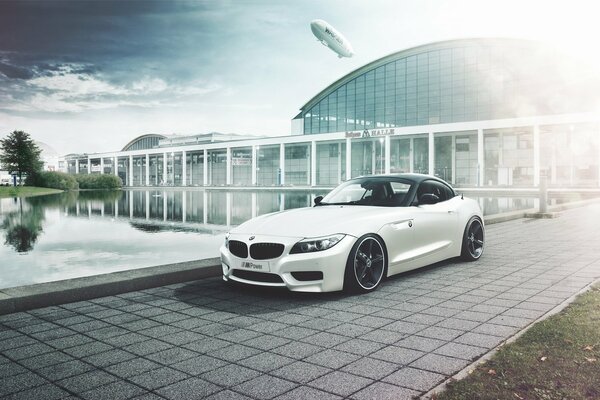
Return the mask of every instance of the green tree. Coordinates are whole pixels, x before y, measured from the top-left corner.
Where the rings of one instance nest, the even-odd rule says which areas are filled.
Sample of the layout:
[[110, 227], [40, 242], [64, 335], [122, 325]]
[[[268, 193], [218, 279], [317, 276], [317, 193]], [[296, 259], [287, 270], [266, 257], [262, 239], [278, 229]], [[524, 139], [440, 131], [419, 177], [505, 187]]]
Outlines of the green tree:
[[43, 162], [40, 157], [42, 151], [31, 138], [29, 134], [23, 131], [14, 131], [5, 138], [0, 140], [0, 165], [11, 174], [17, 174], [22, 183], [23, 174], [32, 176], [43, 169]]

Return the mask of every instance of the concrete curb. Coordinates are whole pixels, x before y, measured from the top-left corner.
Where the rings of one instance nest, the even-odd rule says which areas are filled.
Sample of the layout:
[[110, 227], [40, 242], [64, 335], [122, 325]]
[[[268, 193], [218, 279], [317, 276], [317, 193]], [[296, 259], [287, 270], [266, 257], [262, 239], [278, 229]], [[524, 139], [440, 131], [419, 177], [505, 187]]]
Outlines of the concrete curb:
[[85, 300], [178, 283], [219, 276], [222, 272], [219, 258], [207, 259], [117, 272], [45, 283], [9, 288], [0, 290], [0, 315], [49, 306]]
[[[527, 210], [522, 210], [497, 214], [488, 217], [484, 217], [484, 221], [486, 225], [498, 223], [523, 218], [536, 218], [535, 214], [539, 214], [537, 209], [525, 209]], [[548, 207], [548, 210], [554, 217], [558, 217], [560, 212], [571, 209], [600, 203], [600, 198], [594, 198], [551, 206]]]
[[598, 279], [584, 287], [579, 291], [568, 298], [528, 325], [498, 345], [452, 376], [446, 379], [441, 383], [426, 393], [420, 396], [420, 399], [433, 399], [435, 395], [444, 391], [448, 383], [463, 379], [469, 376], [469, 371], [475, 369], [481, 362], [489, 360], [505, 345], [515, 341], [536, 324], [560, 312], [573, 302], [577, 297], [591, 289], [595, 285], [600, 284], [600, 279]]

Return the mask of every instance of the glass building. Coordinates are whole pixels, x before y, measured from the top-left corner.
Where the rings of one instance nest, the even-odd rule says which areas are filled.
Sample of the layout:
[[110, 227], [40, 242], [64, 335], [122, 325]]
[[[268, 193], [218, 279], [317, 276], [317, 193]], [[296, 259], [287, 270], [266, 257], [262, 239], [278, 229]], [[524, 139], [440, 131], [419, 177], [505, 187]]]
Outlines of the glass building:
[[550, 185], [566, 187], [596, 187], [600, 185], [600, 80], [597, 73], [582, 63], [537, 42], [513, 39], [464, 39], [433, 43], [400, 51], [374, 61], [340, 78], [310, 99], [291, 122], [292, 135], [279, 137], [256, 137], [216, 134], [181, 136], [144, 135], [133, 140], [118, 153], [67, 155], [63, 164], [69, 173], [114, 173], [128, 186], [334, 186], [347, 179], [363, 175], [411, 172], [436, 175], [459, 187], [536, 187], [546, 176]]

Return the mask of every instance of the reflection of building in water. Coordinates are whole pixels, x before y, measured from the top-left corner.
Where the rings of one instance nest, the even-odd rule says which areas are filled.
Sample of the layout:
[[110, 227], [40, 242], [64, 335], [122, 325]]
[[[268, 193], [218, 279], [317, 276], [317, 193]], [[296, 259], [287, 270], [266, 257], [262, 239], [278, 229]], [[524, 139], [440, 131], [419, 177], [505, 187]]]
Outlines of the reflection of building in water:
[[67, 215], [89, 217], [95, 216], [130, 219], [147, 231], [151, 230], [150, 225], [158, 223], [162, 226], [169, 226], [177, 230], [202, 225], [206, 229], [218, 231], [232, 225], [238, 225], [256, 216], [286, 209], [305, 207], [310, 206], [316, 194], [304, 192], [237, 192], [193, 190], [169, 190], [139, 190], [121, 191], [115, 199], [77, 199], [64, 205], [64, 211]]
[[119, 175], [127, 186], [279, 186], [332, 186], [351, 177], [369, 174], [414, 172], [434, 174], [458, 186], [493, 186], [526, 187], [538, 186], [542, 176], [548, 176], [550, 186], [598, 186], [600, 182], [600, 118], [598, 114], [600, 81], [596, 73], [581, 61], [562, 55], [535, 42], [511, 39], [466, 39], [434, 43], [401, 51], [376, 60], [340, 78], [310, 99], [292, 121], [292, 136], [263, 138], [216, 134], [175, 137], [145, 135], [131, 141], [122, 151], [97, 154], [71, 155], [66, 157], [65, 167], [68, 172], [109, 173]]

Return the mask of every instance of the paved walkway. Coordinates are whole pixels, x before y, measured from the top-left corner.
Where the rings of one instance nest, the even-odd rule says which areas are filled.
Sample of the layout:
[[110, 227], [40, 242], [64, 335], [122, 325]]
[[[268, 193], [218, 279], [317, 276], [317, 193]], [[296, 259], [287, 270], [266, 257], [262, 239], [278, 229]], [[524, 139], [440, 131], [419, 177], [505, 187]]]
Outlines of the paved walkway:
[[0, 317], [0, 397], [30, 399], [81, 398], [90, 399], [158, 398], [267, 399], [320, 399], [346, 397], [354, 399], [407, 399], [427, 391], [600, 276], [600, 205], [569, 211], [556, 220], [520, 220], [488, 226], [486, 255], [477, 263], [448, 262], [386, 281], [377, 292], [362, 296], [295, 294], [287, 292], [227, 288], [219, 279], [208, 279]]

